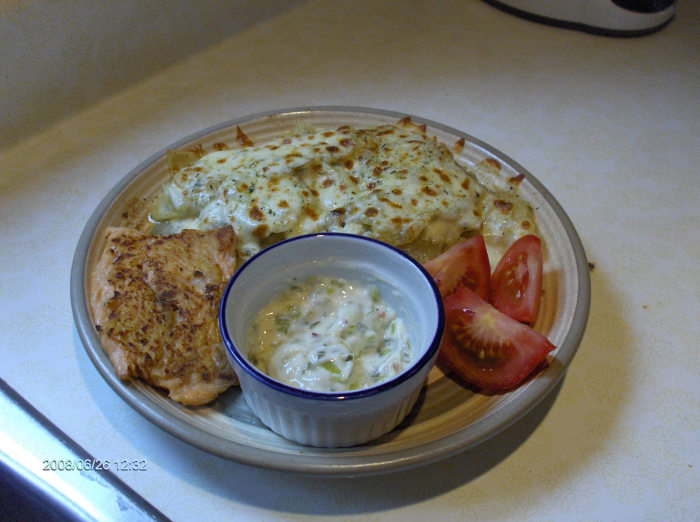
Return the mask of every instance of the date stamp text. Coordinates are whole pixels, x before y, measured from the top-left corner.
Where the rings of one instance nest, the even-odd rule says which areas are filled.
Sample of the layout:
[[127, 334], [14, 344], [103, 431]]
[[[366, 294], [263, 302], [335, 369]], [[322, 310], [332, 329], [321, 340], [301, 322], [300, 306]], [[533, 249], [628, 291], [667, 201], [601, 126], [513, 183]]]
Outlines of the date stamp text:
[[125, 471], [147, 471], [147, 460], [130, 459], [124, 459], [103, 460], [95, 459], [50, 459], [48, 460], [42, 460], [42, 471], [94, 471], [104, 470]]

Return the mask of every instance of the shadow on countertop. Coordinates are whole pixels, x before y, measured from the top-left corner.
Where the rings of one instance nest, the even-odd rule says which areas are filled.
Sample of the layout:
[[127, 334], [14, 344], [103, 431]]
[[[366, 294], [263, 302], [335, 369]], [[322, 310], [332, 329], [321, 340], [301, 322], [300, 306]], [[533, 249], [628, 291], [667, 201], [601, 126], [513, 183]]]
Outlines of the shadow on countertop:
[[303, 0], [237, 0], [229, 2], [190, 2], [179, 0], [165, 4], [154, 0], [98, 3], [81, 0], [59, 3], [42, 0], [30, 0], [25, 2], [10, 2], [0, 8], [0, 56], [0, 77], [2, 81], [0, 112], [3, 116], [3, 131], [0, 135], [0, 149], [8, 147], [33, 134], [152, 75], [247, 29], [307, 1]]
[[[124, 405], [99, 378], [90, 389], [108, 420], [127, 442], [140, 450], [149, 464], [181, 479], [184, 484], [167, 491], [155, 504], [168, 514], [168, 504], [184, 502], [181, 495], [196, 492], [198, 501], [226, 510], [232, 501], [239, 508], [277, 512], [285, 521], [311, 516], [377, 516], [383, 512], [413, 506], [447, 502], [449, 510], [461, 514], [488, 511], [508, 498], [518, 502], [524, 499], [536, 507], [543, 497], [567, 502], [591, 502], [589, 497], [570, 499], [568, 485], [590, 478], [592, 474], [613, 472], [617, 462], [607, 457], [620, 435], [618, 423], [640, 374], [634, 363], [635, 336], [625, 319], [624, 305], [613, 280], [608, 279], [605, 263], [594, 257], [596, 267], [591, 279], [593, 300], [588, 328], [582, 344], [566, 375], [546, 397], [519, 421], [478, 445], [434, 463], [397, 472], [351, 478], [322, 478], [258, 469], [214, 456], [191, 446], [162, 431]], [[76, 335], [75, 346], [82, 374], [94, 377], [95, 372]], [[161, 494], [155, 483], [139, 491], [149, 497]]]

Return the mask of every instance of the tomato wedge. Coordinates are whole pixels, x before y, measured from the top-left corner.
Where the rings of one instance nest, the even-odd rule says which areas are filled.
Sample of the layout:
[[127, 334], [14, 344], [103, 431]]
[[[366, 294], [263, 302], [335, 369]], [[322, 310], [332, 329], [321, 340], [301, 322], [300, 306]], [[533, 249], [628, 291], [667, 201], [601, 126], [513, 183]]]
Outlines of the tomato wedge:
[[494, 307], [517, 321], [531, 324], [535, 322], [539, 313], [542, 285], [543, 259], [540, 239], [533, 235], [527, 235], [515, 241], [508, 249], [496, 267], [491, 277], [491, 283], [489, 301]]
[[477, 387], [492, 390], [502, 390], [511, 388], [522, 382], [545, 358], [547, 354], [556, 348], [547, 338], [527, 325], [520, 323], [499, 311], [465, 286], [461, 286], [456, 293], [444, 300], [446, 319], [446, 328], [439, 355], [463, 380]]
[[424, 265], [427, 271], [432, 275], [436, 282], [443, 298], [450, 296], [457, 290], [460, 285], [465, 285], [484, 299], [488, 299], [491, 271], [490, 264], [483, 236], [479, 235], [458, 243], [439, 256]]

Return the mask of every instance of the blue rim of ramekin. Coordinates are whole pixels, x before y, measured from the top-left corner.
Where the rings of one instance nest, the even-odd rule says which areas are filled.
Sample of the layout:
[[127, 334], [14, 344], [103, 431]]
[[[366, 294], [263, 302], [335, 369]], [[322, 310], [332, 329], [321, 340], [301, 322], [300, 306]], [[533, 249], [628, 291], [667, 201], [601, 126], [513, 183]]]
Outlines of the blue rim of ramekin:
[[[257, 380], [272, 388], [299, 398], [327, 401], [335, 401], [359, 399], [375, 395], [394, 388], [405, 382], [421, 370], [437, 352], [441, 343], [445, 326], [445, 316], [442, 298], [436, 283], [432, 277], [423, 266], [410, 256], [401, 250], [385, 242], [368, 237], [352, 234], [329, 232], [302, 235], [283, 240], [262, 250], [246, 261], [235, 273], [227, 285], [222, 298], [219, 313], [219, 326], [224, 343], [228, 352], [247, 373]], [[253, 366], [238, 350], [231, 339], [225, 326], [226, 322], [225, 313], [228, 296], [236, 280], [250, 264], [263, 255], [290, 242], [302, 241], [320, 237], [331, 237], [348, 238], [375, 243], [392, 251], [407, 260], [419, 270], [428, 282], [433, 292], [437, 304], [438, 312], [437, 327], [430, 346], [421, 358], [407, 370], [388, 382], [372, 387], [346, 392], [318, 392], [306, 390], [287, 385], [268, 376]]]

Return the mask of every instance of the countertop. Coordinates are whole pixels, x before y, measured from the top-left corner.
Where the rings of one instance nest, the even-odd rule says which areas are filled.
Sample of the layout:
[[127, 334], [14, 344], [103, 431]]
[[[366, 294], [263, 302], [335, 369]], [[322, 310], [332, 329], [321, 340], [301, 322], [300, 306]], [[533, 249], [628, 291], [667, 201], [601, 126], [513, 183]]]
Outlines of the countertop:
[[[266, 12], [254, 17], [247, 2], [231, 4], [247, 10], [245, 20], [203, 42], [190, 32], [178, 41], [178, 32], [140, 30], [116, 36], [107, 60], [102, 47], [86, 47], [77, 59], [13, 24], [46, 27], [45, 39], [60, 31], [45, 19], [45, 2], [4, 3], [2, 26], [35, 46], [9, 54], [12, 67], [41, 67], [47, 56], [70, 63], [82, 83], [98, 74], [101, 81], [80, 92], [64, 87], [70, 74], [54, 71], [57, 83], [28, 81], [24, 97], [10, 67], [4, 70], [7, 122], [0, 162], [0, 377], [53, 426], [95, 459], [143, 459], [147, 470], [109, 472], [170, 520], [344, 520], [693, 521], [700, 520], [700, 163], [700, 3], [680, 0], [676, 18], [660, 32], [639, 38], [611, 38], [537, 24], [509, 15], [481, 1], [393, 2], [311, 0], [307, 2], [266, 2]], [[480, 445], [448, 459], [414, 469], [367, 477], [322, 479], [261, 470], [222, 459], [185, 444], [151, 424], [120, 399], [95, 370], [77, 334], [70, 306], [69, 277], [75, 248], [86, 221], [108, 190], [141, 161], [186, 135], [231, 119], [274, 109], [321, 105], [373, 107], [437, 121], [476, 137], [516, 160], [548, 188], [574, 222], [591, 265], [592, 301], [587, 331], [567, 374], [553, 392], [520, 421]], [[31, 447], [7, 409], [0, 411], [0, 435], [17, 447]], [[145, 46], [149, 53], [176, 48], [181, 51], [141, 69], [123, 63]], [[33, 464], [61, 457], [32, 446]], [[180, 46], [152, 46], [152, 37]], [[132, 67], [133, 81], [121, 74]], [[212, 27], [199, 20], [202, 33]]]

